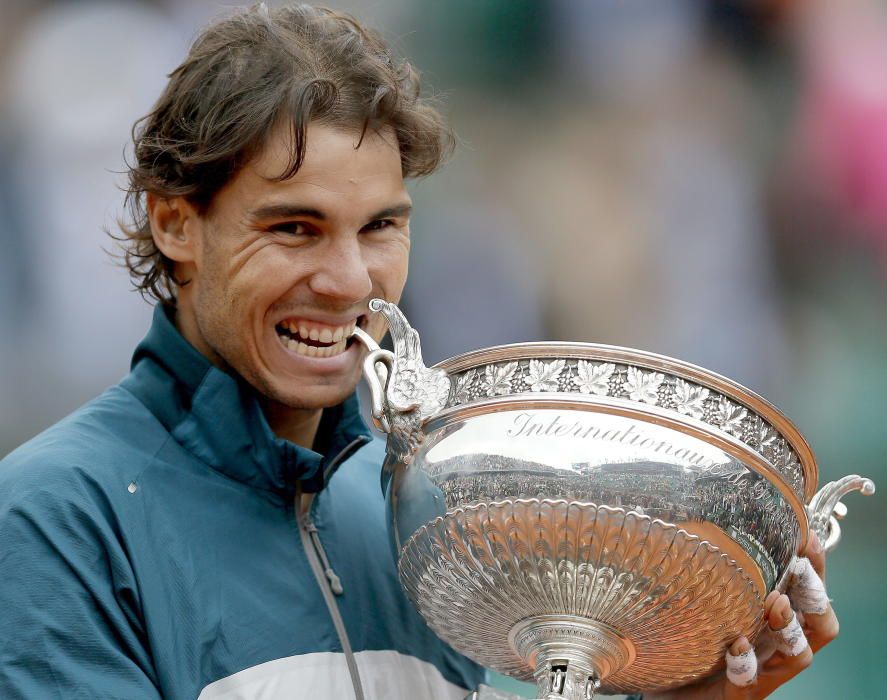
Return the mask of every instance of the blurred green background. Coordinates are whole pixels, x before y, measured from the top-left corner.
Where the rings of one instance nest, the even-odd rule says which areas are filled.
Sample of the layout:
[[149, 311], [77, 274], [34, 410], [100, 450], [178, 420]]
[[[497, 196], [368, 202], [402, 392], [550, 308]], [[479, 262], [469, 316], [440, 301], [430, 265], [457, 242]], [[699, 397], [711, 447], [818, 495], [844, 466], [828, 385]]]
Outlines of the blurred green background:
[[[330, 0], [371, 24], [418, 67], [460, 139], [454, 158], [443, 172], [411, 186], [416, 206], [412, 273], [403, 305], [422, 333], [425, 355], [432, 361], [484, 345], [545, 338], [629, 345], [684, 358], [728, 375], [773, 400], [798, 424], [819, 457], [822, 483], [855, 472], [887, 484], [887, 79], [887, 8], [876, 0], [545, 0]], [[101, 250], [122, 204], [119, 173], [131, 123], [148, 109], [199, 26], [230, 6], [209, 0], [99, 1], [0, 0], [0, 378], [0, 456], [124, 375], [131, 350], [147, 327], [150, 312]], [[853, 495], [841, 547], [829, 558], [828, 586], [843, 627], [839, 639], [818, 655], [814, 666], [775, 694], [775, 698], [883, 698], [876, 634], [887, 614], [881, 583], [887, 575], [884, 494], [868, 499]], [[527, 688], [499, 678], [500, 686], [531, 696]]]

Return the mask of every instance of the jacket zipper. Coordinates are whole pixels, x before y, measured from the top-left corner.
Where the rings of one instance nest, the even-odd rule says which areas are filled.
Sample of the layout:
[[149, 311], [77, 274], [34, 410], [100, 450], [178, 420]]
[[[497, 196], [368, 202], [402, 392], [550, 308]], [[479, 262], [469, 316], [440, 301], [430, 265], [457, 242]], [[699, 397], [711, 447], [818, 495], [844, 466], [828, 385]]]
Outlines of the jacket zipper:
[[310, 511], [303, 515], [303, 524], [309, 535], [314, 548], [321, 562], [324, 574], [330, 586], [332, 592], [338, 596], [342, 595], [344, 592], [341, 581], [331, 566], [325, 551], [320, 540], [317, 528], [310, 516]]
[[[356, 700], [365, 700], [357, 664], [335, 596], [344, 593], [341, 581], [332, 568], [321, 542], [318, 531], [311, 517], [315, 497], [310, 494], [310, 501], [303, 507], [301, 489], [297, 487], [294, 503], [295, 511], [301, 542], [313, 574], [320, 588], [344, 653]], [[325, 471], [325, 477], [329, 476], [337, 466], [370, 440], [365, 437], [359, 437], [353, 441], [331, 460]]]

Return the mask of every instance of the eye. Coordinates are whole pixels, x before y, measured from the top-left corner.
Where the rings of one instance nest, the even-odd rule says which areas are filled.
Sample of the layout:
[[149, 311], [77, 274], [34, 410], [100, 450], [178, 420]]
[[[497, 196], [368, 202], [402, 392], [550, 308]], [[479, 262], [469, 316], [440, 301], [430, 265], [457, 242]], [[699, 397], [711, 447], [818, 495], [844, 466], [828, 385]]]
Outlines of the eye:
[[372, 222], [363, 227], [363, 231], [373, 232], [376, 231], [381, 231], [391, 227], [395, 227], [395, 221], [388, 219], [380, 219]]
[[276, 232], [280, 232], [295, 236], [306, 235], [311, 235], [314, 233], [314, 229], [304, 222], [294, 221], [282, 222], [269, 227], [269, 230]]

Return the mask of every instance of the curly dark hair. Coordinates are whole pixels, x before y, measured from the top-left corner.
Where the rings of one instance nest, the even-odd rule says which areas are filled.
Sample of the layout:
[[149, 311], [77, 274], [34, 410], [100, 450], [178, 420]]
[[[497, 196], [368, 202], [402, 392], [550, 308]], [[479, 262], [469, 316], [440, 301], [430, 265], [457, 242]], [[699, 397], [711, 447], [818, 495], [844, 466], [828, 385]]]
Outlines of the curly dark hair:
[[325, 8], [306, 5], [268, 9], [263, 2], [213, 23], [199, 34], [183, 63], [170, 74], [168, 84], [151, 112], [133, 126], [134, 160], [128, 170], [126, 203], [129, 219], [120, 221], [121, 235], [112, 236], [123, 246], [122, 258], [136, 289], [147, 299], [175, 305], [176, 287], [183, 283], [175, 279], [172, 262], [154, 245], [146, 205], [147, 192], [162, 198], [185, 197], [205, 214], [217, 192], [261, 151], [272, 130], [284, 123], [291, 129], [292, 158], [281, 180], [296, 174], [304, 158], [308, 122], [358, 129], [360, 133], [392, 127], [399, 145], [404, 177], [424, 176], [436, 170], [453, 147], [454, 137], [429, 99], [420, 97], [419, 75], [408, 62], [396, 60], [379, 34], [366, 28], [349, 15]]

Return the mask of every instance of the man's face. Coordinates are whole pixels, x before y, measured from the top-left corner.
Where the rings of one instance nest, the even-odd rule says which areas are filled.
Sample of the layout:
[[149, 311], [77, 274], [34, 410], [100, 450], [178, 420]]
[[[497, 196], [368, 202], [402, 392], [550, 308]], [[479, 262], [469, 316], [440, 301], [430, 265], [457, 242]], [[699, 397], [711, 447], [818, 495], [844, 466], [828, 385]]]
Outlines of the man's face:
[[378, 340], [387, 328], [381, 315], [368, 315], [367, 303], [374, 296], [397, 302], [405, 285], [408, 263], [410, 198], [405, 190], [398, 147], [392, 132], [367, 133], [357, 149], [358, 135], [350, 131], [311, 123], [307, 131], [307, 148], [303, 165], [293, 178], [279, 182], [275, 178], [285, 171], [290, 155], [288, 138], [283, 132], [271, 139], [257, 159], [241, 171], [216, 196], [206, 216], [197, 218], [195, 258], [184, 273], [192, 282], [182, 288], [178, 303], [192, 305], [192, 343], [218, 363], [230, 366], [268, 399], [294, 409], [315, 409], [335, 405], [351, 394], [360, 378], [363, 347], [347, 337], [357, 323]]

